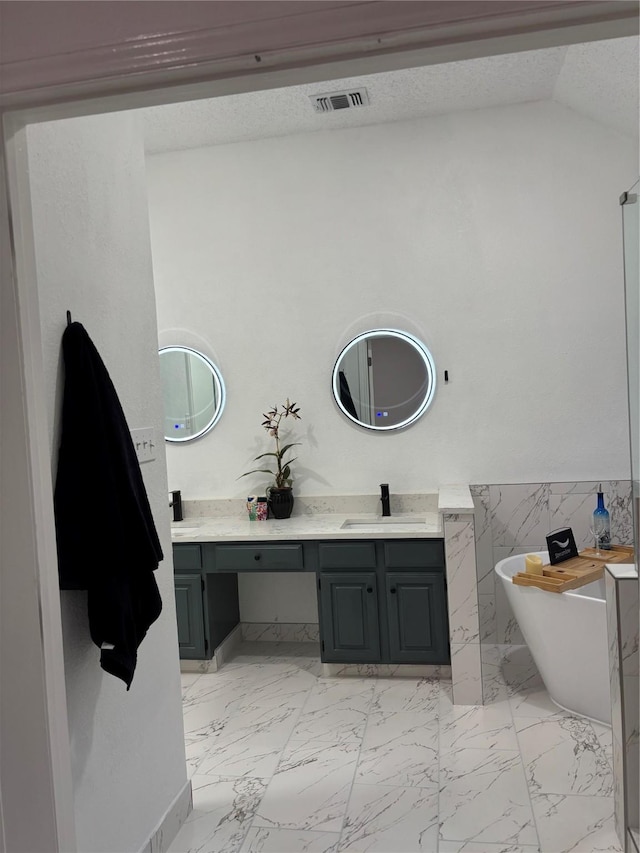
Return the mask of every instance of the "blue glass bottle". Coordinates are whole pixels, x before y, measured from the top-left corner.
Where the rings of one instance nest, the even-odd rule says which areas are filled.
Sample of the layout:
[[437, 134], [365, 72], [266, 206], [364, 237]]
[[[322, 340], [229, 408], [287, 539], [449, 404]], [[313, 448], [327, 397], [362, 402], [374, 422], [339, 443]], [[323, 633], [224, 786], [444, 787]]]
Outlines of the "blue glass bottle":
[[608, 510], [604, 507], [604, 499], [600, 484], [597, 496], [597, 506], [593, 514], [593, 526], [594, 536], [598, 538], [599, 547], [604, 550], [611, 550], [610, 517]]

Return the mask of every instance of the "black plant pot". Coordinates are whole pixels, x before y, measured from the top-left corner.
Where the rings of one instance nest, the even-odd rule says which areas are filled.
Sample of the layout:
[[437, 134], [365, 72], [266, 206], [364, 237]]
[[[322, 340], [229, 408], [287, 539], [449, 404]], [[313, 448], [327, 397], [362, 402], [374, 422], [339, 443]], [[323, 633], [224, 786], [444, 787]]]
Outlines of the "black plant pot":
[[291, 488], [281, 488], [283, 489], [271, 488], [268, 493], [268, 503], [271, 517], [278, 519], [290, 518], [294, 503], [293, 493]]

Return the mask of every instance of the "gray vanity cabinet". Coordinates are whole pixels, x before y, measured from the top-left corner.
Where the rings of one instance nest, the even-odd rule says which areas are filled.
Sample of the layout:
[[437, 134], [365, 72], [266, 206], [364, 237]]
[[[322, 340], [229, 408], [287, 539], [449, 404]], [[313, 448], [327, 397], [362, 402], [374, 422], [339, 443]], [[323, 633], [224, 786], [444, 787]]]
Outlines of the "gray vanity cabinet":
[[444, 577], [442, 573], [405, 572], [388, 572], [385, 577], [386, 587], [389, 651], [391, 661], [397, 663], [442, 663], [448, 660], [449, 654], [448, 647]]
[[381, 540], [320, 543], [318, 586], [322, 661], [329, 663], [347, 662], [446, 664], [450, 662], [444, 553], [443, 540]]
[[354, 573], [340, 572], [323, 572], [318, 580], [323, 618], [322, 627], [322, 640], [323, 660], [350, 662], [375, 662], [380, 660], [380, 639], [376, 572], [363, 572]]
[[190, 659], [201, 659], [205, 657], [205, 637], [202, 589], [203, 581], [200, 574], [185, 573], [175, 574], [174, 581], [180, 657]]
[[181, 658], [210, 659], [215, 649], [239, 623], [238, 574], [246, 572], [308, 572], [316, 574], [322, 660], [328, 663], [399, 663], [445, 664], [449, 662], [449, 649], [445, 570], [443, 541], [438, 539], [373, 539], [276, 542], [231, 542], [173, 543], [176, 604]]

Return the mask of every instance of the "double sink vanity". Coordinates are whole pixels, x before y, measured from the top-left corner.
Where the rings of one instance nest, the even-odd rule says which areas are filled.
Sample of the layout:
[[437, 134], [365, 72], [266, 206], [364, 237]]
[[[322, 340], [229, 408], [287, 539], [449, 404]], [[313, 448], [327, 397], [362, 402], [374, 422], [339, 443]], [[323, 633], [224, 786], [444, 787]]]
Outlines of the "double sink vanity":
[[477, 625], [474, 540], [461, 537], [461, 525], [473, 524], [473, 502], [467, 487], [442, 488], [438, 496], [423, 496], [431, 510], [383, 517], [371, 514], [309, 513], [283, 520], [251, 521], [241, 517], [194, 517], [172, 524], [175, 588], [181, 658], [206, 662], [239, 624], [238, 574], [250, 572], [314, 573], [317, 594], [321, 655], [324, 664], [449, 665], [463, 632], [469, 641], [469, 626], [459, 626], [459, 609], [450, 597], [464, 574]]

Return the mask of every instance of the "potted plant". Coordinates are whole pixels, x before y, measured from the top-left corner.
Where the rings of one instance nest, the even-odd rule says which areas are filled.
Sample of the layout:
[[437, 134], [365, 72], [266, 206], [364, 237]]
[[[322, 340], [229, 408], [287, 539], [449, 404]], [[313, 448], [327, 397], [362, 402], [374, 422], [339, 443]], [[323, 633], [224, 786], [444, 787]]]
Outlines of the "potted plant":
[[276, 470], [268, 469], [254, 469], [240, 476], [245, 476], [256, 473], [266, 473], [274, 476], [274, 484], [267, 488], [267, 497], [271, 515], [278, 519], [289, 518], [293, 508], [294, 500], [292, 490], [292, 481], [290, 467], [295, 458], [284, 459], [291, 448], [301, 443], [295, 442], [281, 446], [279, 432], [281, 421], [289, 417], [300, 419], [299, 408], [287, 398], [286, 402], [280, 407], [276, 405], [267, 413], [263, 415], [264, 419], [262, 425], [275, 440], [275, 451], [266, 452], [255, 457], [255, 461], [268, 457], [275, 457]]

